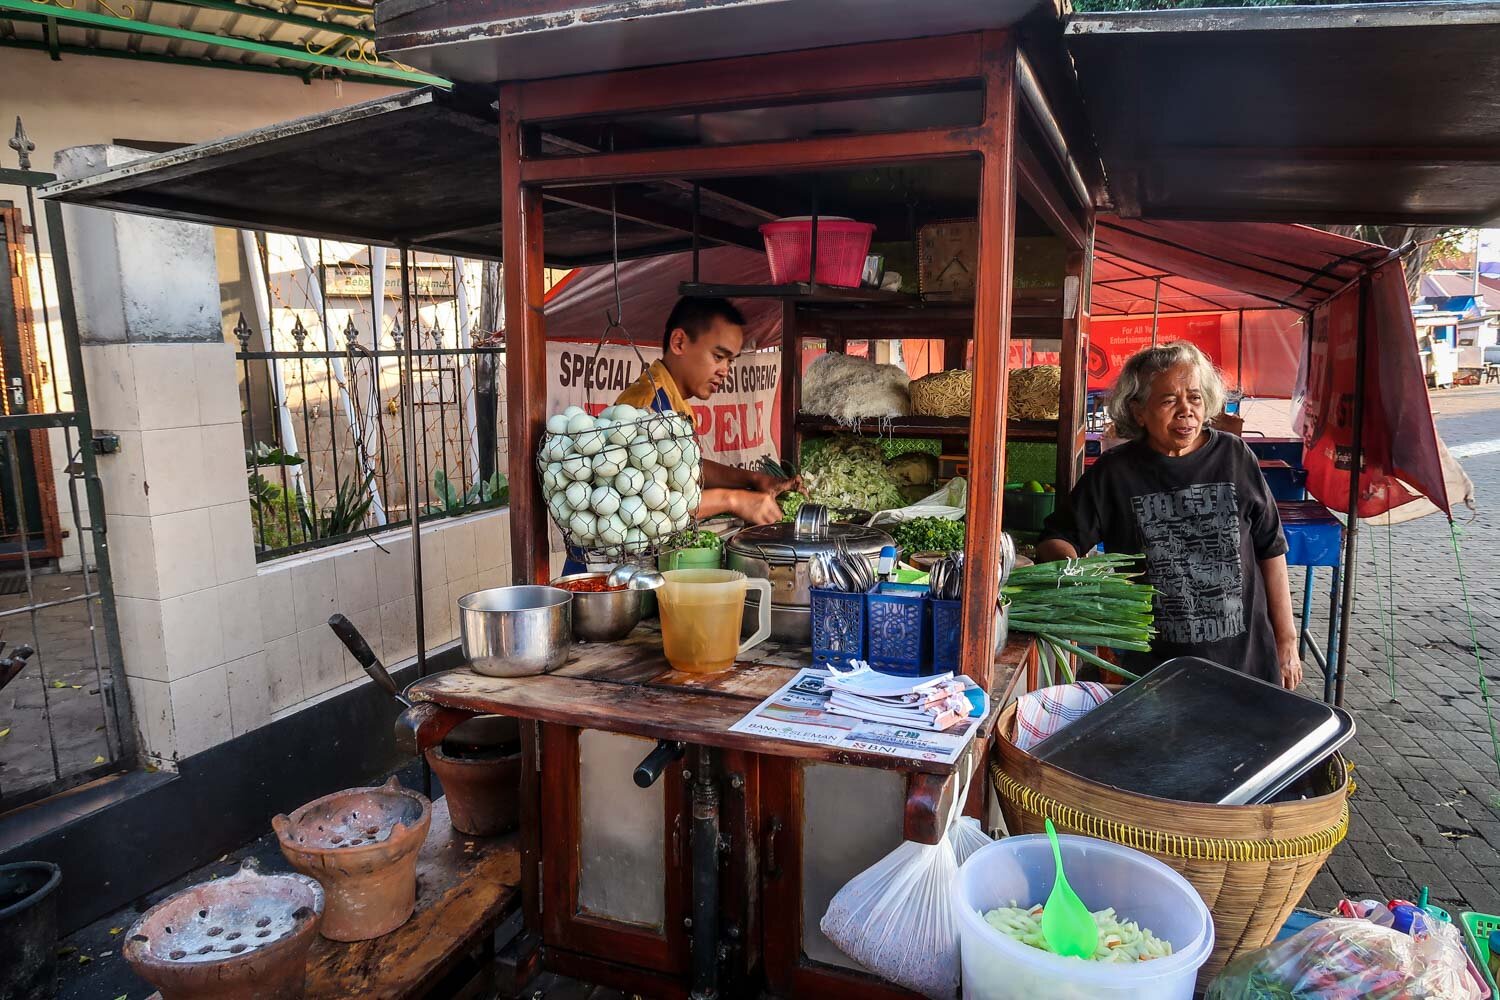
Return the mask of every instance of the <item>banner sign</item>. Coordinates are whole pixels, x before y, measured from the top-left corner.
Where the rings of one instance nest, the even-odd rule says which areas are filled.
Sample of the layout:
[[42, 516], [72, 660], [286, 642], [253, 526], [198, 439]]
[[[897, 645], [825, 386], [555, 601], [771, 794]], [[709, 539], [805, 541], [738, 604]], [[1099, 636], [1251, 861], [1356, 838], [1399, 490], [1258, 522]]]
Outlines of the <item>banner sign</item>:
[[[755, 465], [763, 457], [778, 458], [778, 410], [781, 367], [780, 351], [746, 353], [735, 361], [722, 388], [708, 401], [692, 400], [696, 432], [705, 456], [726, 464], [744, 467]], [[662, 355], [659, 348], [641, 347], [639, 354], [628, 345], [607, 345], [600, 349], [596, 344], [553, 342], [547, 343], [548, 413], [555, 413], [574, 404], [594, 415], [613, 404], [616, 398], [641, 375], [644, 368]]]
[[[1149, 316], [1139, 318], [1091, 320], [1089, 330], [1088, 367], [1088, 388], [1093, 389], [1107, 389], [1112, 387], [1126, 360], [1135, 353], [1152, 345], [1153, 319]], [[1175, 341], [1187, 341], [1198, 347], [1219, 367], [1224, 368], [1222, 327], [1224, 314], [1195, 316], [1161, 316], [1156, 323], [1155, 343], [1159, 345]]]

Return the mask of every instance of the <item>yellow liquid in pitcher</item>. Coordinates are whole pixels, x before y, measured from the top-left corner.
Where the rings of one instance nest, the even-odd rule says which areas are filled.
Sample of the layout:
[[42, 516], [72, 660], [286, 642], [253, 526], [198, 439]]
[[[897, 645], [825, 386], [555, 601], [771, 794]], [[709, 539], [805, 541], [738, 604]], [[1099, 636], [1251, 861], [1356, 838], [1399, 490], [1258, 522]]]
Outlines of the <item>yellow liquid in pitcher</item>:
[[661, 609], [663, 648], [666, 659], [674, 669], [687, 672], [702, 673], [720, 672], [732, 666], [738, 650], [744, 605], [744, 590], [740, 587], [738, 598], [733, 600], [686, 601], [668, 598], [658, 590]]

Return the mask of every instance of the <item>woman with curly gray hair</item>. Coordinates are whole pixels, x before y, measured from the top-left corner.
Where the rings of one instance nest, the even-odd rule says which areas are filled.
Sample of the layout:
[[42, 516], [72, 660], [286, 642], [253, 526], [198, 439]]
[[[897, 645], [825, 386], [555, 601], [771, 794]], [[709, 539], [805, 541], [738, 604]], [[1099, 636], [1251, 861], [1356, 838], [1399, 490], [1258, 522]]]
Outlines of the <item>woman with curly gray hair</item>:
[[1139, 673], [1175, 656], [1196, 655], [1295, 690], [1302, 678], [1298, 635], [1292, 615], [1285, 542], [1276, 505], [1253, 453], [1239, 438], [1208, 426], [1222, 411], [1226, 392], [1216, 369], [1197, 347], [1183, 341], [1139, 351], [1125, 363], [1109, 400], [1109, 413], [1125, 443], [1101, 455], [1046, 524], [1038, 550], [1039, 561], [1075, 558], [1102, 543], [1107, 551], [1144, 554], [1147, 579], [1154, 587], [1157, 636], [1150, 653], [1120, 653], [1122, 665]]

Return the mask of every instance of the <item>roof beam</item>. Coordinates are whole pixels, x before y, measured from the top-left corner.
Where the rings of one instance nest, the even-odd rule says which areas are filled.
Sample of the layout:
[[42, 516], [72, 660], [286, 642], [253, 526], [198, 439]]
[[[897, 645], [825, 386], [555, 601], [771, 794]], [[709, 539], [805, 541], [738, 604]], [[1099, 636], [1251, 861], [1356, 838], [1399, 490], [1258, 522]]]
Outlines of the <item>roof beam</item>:
[[[280, 11], [276, 9], [232, 0], [152, 0], [153, 5], [164, 4], [195, 7], [247, 16], [269, 21], [337, 33], [365, 40], [375, 40], [374, 30]], [[373, 13], [356, 16], [370, 17]], [[333, 11], [337, 13], [348, 13], [344, 11]]]
[[[205, 69], [242, 71], [305, 78], [306, 69], [261, 64], [236, 62], [117, 49], [61, 44], [53, 45], [46, 42], [15, 38], [0, 38], [0, 47], [48, 52], [55, 50], [61, 55], [114, 58]], [[340, 78], [348, 81], [390, 86], [388, 79], [363, 75], [357, 72], [345, 72]], [[0, 14], [0, 20], [13, 20], [30, 23], [34, 20], [30, 16], [17, 14]], [[45, 23], [45, 19], [37, 18], [37, 23]]]
[[[613, 203], [608, 189], [571, 187], [546, 190], [543, 197], [547, 200], [605, 214], [617, 214], [621, 219], [661, 229], [682, 233], [691, 233], [694, 227], [692, 214], [644, 198], [632, 192], [617, 191]], [[735, 245], [759, 251], [763, 250], [764, 242], [756, 232], [700, 214], [697, 219], [700, 238], [712, 242]]]
[[342, 73], [357, 72], [365, 76], [386, 78], [410, 85], [427, 84], [447, 87], [451, 84], [442, 78], [392, 65], [357, 62], [343, 57], [310, 52], [302, 48], [275, 43], [262, 42], [233, 36], [223, 36], [81, 10], [76, 10], [25, 0], [0, 0], [0, 14], [6, 11], [42, 16], [98, 29], [121, 31], [185, 41], [272, 57], [290, 62], [336, 70]]

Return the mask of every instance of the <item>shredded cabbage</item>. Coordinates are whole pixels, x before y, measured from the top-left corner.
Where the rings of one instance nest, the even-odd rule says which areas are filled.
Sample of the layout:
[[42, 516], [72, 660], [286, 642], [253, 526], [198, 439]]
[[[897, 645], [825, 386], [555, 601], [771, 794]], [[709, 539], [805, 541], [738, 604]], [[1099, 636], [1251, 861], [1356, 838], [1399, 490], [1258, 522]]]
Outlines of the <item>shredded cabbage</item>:
[[852, 508], [873, 512], [905, 506], [905, 500], [897, 483], [885, 465], [882, 449], [875, 443], [853, 437], [837, 437], [810, 456], [804, 452], [802, 473], [808, 495], [812, 502], [835, 508]]
[[[1156, 937], [1150, 930], [1141, 928], [1133, 921], [1120, 921], [1112, 907], [1092, 913], [1098, 930], [1099, 942], [1091, 961], [1111, 963], [1132, 963], [1151, 960], [1172, 955], [1172, 944]], [[1044, 907], [1038, 903], [1028, 909], [1014, 906], [994, 909], [982, 914], [987, 923], [997, 931], [1034, 948], [1049, 952], [1042, 933], [1040, 920]]]

